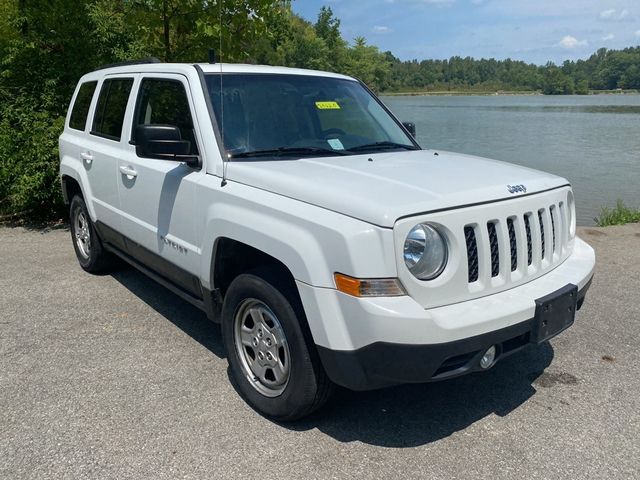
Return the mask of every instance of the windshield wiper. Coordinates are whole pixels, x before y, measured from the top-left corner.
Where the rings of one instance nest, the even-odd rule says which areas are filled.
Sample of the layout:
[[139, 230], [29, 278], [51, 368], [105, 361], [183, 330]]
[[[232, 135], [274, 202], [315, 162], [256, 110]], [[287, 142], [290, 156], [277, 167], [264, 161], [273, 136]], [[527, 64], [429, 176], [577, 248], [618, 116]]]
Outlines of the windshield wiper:
[[407, 150], [417, 150], [418, 148], [412, 145], [408, 145], [404, 144], [387, 141], [378, 142], [356, 146], [348, 149], [350, 152], [354, 152], [372, 150], [383, 150], [399, 148]]
[[237, 154], [232, 154], [230, 158], [253, 158], [258, 157], [281, 156], [301, 155], [302, 156], [315, 156], [319, 154], [330, 155], [347, 155], [347, 153], [343, 151], [334, 150], [316, 147], [280, 147], [282, 148], [273, 149], [250, 151], [235, 153]]

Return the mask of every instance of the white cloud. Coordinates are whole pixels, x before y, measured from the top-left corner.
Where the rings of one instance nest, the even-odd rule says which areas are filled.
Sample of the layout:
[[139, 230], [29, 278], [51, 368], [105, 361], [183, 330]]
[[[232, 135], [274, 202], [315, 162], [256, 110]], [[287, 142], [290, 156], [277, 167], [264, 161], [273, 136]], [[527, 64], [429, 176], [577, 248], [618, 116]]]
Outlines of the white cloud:
[[588, 46], [588, 40], [579, 40], [572, 36], [568, 35], [563, 37], [559, 43], [562, 48], [570, 50], [575, 48], [584, 46]]
[[621, 10], [619, 11], [615, 9], [608, 9], [601, 12], [599, 16], [602, 20], [614, 21], [618, 21], [623, 20], [628, 17], [630, 12], [626, 9]]
[[378, 34], [379, 34], [392, 33], [390, 32], [394, 31], [387, 26], [377, 25], [373, 27], [372, 32]]
[[640, 38], [640, 30], [638, 30], [635, 32], [635, 36]]
[[612, 33], [610, 33], [602, 37], [602, 41], [606, 41], [613, 40], [615, 37], [616, 36]]

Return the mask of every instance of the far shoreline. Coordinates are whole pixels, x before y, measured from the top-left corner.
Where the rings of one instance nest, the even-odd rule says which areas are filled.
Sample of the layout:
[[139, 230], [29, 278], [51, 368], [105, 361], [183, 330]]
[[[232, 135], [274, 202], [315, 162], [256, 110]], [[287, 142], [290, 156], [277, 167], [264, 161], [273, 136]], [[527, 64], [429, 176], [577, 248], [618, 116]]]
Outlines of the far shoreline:
[[485, 91], [445, 90], [427, 91], [419, 91], [397, 92], [392, 91], [379, 93], [380, 96], [547, 96], [551, 97], [558, 96], [572, 96], [581, 97], [603, 95], [639, 95], [640, 91], [636, 90], [593, 90], [586, 94], [573, 94], [551, 95], [544, 94], [540, 91]]

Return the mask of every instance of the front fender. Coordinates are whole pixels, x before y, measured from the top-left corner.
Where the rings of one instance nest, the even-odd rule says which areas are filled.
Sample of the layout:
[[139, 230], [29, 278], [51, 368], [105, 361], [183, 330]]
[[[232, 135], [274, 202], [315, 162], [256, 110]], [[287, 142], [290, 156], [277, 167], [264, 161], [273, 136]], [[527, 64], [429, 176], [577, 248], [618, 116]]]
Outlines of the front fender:
[[339, 272], [362, 278], [381, 277], [393, 277], [397, 275], [393, 249], [393, 232], [344, 215], [273, 193], [229, 181], [225, 187], [220, 187], [217, 177], [207, 176], [212, 186], [200, 188], [197, 203], [209, 206], [204, 213], [202, 237], [202, 268], [200, 277], [204, 285], [211, 288], [212, 278], [211, 265], [216, 240], [225, 237], [247, 244], [279, 260], [290, 270], [295, 280], [318, 287], [335, 288], [333, 274]]

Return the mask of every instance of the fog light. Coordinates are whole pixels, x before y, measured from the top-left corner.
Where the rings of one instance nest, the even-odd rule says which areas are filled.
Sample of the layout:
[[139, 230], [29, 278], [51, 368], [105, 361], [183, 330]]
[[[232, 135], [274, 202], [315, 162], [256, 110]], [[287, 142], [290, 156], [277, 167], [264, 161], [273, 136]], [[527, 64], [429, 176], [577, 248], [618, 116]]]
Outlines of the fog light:
[[481, 359], [480, 362], [480, 367], [484, 369], [490, 368], [495, 359], [496, 354], [496, 350], [495, 346], [491, 346], [485, 353]]

